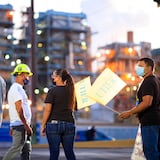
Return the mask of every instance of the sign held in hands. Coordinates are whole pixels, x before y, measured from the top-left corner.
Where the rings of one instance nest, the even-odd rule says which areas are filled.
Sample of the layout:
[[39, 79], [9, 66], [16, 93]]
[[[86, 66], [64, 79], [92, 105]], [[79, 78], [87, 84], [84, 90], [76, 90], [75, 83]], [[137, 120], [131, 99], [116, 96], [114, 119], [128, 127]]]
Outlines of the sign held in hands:
[[103, 105], [104, 107], [117, 93], [127, 84], [122, 80], [113, 72], [108, 68], [106, 68], [98, 77], [93, 84], [92, 87], [90, 87], [87, 93], [88, 96], [97, 102]]
[[76, 95], [77, 105], [78, 109], [83, 109], [81, 108], [87, 107], [94, 104], [95, 102], [96, 104], [96, 101], [88, 97], [87, 94], [88, 90], [91, 88], [91, 84], [90, 77], [87, 77], [80, 81], [75, 84], [75, 89]]

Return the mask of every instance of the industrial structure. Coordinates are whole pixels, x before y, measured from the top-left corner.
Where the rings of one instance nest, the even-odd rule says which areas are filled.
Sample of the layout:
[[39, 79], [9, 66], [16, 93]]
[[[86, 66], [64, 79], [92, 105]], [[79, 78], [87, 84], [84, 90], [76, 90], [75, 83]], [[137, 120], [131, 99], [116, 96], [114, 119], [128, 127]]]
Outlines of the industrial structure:
[[[72, 13], [58, 12], [51, 10], [41, 13], [39, 13], [39, 17], [35, 20], [35, 32], [36, 33], [31, 33], [30, 18], [30, 8], [27, 8], [26, 11], [22, 11], [22, 25], [18, 28], [21, 32], [20, 37], [13, 38], [13, 24], [11, 12], [13, 10], [11, 5], [5, 5], [0, 7], [1, 17], [0, 25], [1, 33], [0, 39], [1, 55], [1, 61], [4, 61], [0, 64], [1, 70], [8, 71], [10, 72], [17, 63], [26, 63], [30, 65], [31, 57], [30, 53], [32, 45], [31, 42], [31, 37], [35, 34], [36, 37], [35, 42], [36, 46], [35, 53], [35, 59], [37, 82], [37, 88], [38, 86], [41, 92], [45, 87], [52, 85], [51, 78], [50, 76], [55, 69], [62, 68], [67, 68], [73, 76], [76, 82], [87, 76], [92, 76], [90, 65], [88, 59], [90, 55], [90, 49], [91, 39], [90, 41], [91, 32], [90, 28], [83, 23], [87, 16], [83, 13]], [[15, 45], [13, 41], [17, 43]]]
[[0, 74], [4, 77], [8, 84], [10, 80], [10, 72], [12, 68], [10, 64], [10, 60], [13, 55], [13, 21], [13, 7], [9, 4], [5, 5], [0, 5]]
[[135, 66], [137, 62], [138, 59], [144, 57], [151, 57], [151, 44], [148, 42], [146, 42], [134, 43], [133, 38], [133, 32], [131, 31], [130, 30], [127, 34], [127, 41], [126, 43], [116, 42], [109, 44], [106, 45], [98, 48], [99, 58], [96, 59], [99, 61], [99, 62], [98, 70], [103, 70], [103, 69], [108, 67], [109, 68], [114, 72], [122, 79], [126, 82], [128, 86], [133, 86], [138, 84], [139, 80], [139, 79], [136, 75], [135, 70]]
[[113, 104], [114, 109], [120, 112], [129, 109], [135, 105], [135, 103], [136, 97], [135, 99], [137, 89], [139, 84], [142, 80], [136, 75], [135, 70], [135, 66], [138, 60], [139, 59], [143, 57], [151, 57], [151, 45], [149, 42], [145, 42], [135, 43], [133, 39], [133, 33], [134, 32], [131, 31], [127, 32], [127, 42], [125, 43], [117, 42], [109, 44], [106, 45], [98, 48], [98, 54], [99, 54], [96, 60], [98, 61], [97, 65], [98, 72], [100, 72], [105, 68], [109, 68], [115, 73], [124, 81], [125, 81], [127, 85], [126, 86], [119, 94], [114, 97], [114, 106]]
[[[38, 17], [35, 21], [36, 31], [35, 30], [36, 38], [36, 42], [35, 61], [36, 65], [37, 87], [37, 92], [43, 92], [44, 88], [52, 85], [51, 79], [51, 75], [54, 70], [60, 68], [67, 68], [73, 76], [76, 82], [87, 76], [92, 76], [92, 75], [88, 59], [90, 54], [90, 32], [91, 32], [89, 27], [83, 24], [83, 20], [86, 19], [86, 15], [83, 13], [79, 13], [75, 14], [72, 13], [58, 12], [51, 10], [42, 13], [40, 12]], [[21, 58], [21, 62], [29, 63], [30, 59], [29, 55], [31, 44], [29, 43], [30, 41], [31, 34], [29, 30], [29, 26], [25, 25], [29, 23], [29, 16], [28, 12], [23, 12], [23, 16], [27, 17], [28, 21], [23, 22], [22, 26], [23, 30], [24, 39], [21, 39], [19, 44], [16, 48], [17, 50], [16, 55], [17, 53], [17, 58]], [[25, 48], [25, 52], [19, 52], [21, 50]], [[23, 48], [24, 44], [28, 47]], [[18, 50], [19, 47], [19, 51]]]
[[[38, 106], [38, 110], [43, 111], [43, 104], [44, 96], [52, 84], [51, 75], [55, 69], [62, 68], [66, 68], [71, 73], [74, 78], [75, 82], [76, 82], [88, 76], [93, 76], [93, 73], [91, 71], [89, 58], [90, 54], [91, 37], [91, 31], [89, 27], [83, 23], [87, 16], [83, 13], [72, 13], [58, 12], [51, 10], [44, 12], [40, 12], [38, 17], [34, 19], [35, 25], [35, 32], [33, 33], [31, 29], [31, 9], [30, 7], [25, 10], [21, 12], [21, 27], [14, 29], [16, 33], [17, 29], [21, 33], [19, 37], [13, 37], [13, 23], [8, 16], [4, 25], [3, 23], [3, 34], [7, 27], [11, 33], [12, 30], [12, 34], [10, 37], [8, 35], [8, 31], [6, 36], [1, 41], [6, 41], [6, 44], [2, 43], [3, 49], [1, 54], [3, 57], [3, 61], [7, 65], [1, 65], [1, 69], [6, 75], [6, 71], [8, 71], [8, 79], [11, 85], [12, 78], [10, 74], [16, 64], [21, 63], [28, 63], [31, 67], [31, 62], [34, 58], [35, 68], [34, 75], [32, 76], [36, 77], [36, 83], [34, 84], [34, 88], [25, 88], [30, 92], [34, 93], [36, 96], [36, 106]], [[32, 36], [35, 36], [35, 52], [31, 54], [31, 50], [34, 44], [31, 41]], [[7, 16], [8, 10], [11, 11], [14, 9], [9, 8], [5, 11]], [[39, 100], [41, 100], [42, 104], [39, 104]], [[4, 5], [5, 9], [8, 5]], [[11, 39], [7, 39], [7, 35], [8, 36]], [[31, 55], [34, 54], [34, 56]]]
[[56, 12], [52, 10], [50, 10], [44, 13], [39, 13], [39, 17], [36, 19], [37, 41], [37, 53], [39, 56], [37, 63], [38, 64], [37, 73], [39, 76], [39, 81], [44, 83], [42, 85], [50, 84], [51, 80], [49, 75], [51, 75], [54, 69], [61, 68], [67, 68], [71, 73], [74, 77], [75, 81], [81, 80], [84, 77], [91, 75], [88, 64], [88, 58], [90, 54], [90, 32], [91, 32], [89, 27], [83, 24], [83, 20], [86, 19], [86, 15], [82, 13], [77, 14], [60, 12]]

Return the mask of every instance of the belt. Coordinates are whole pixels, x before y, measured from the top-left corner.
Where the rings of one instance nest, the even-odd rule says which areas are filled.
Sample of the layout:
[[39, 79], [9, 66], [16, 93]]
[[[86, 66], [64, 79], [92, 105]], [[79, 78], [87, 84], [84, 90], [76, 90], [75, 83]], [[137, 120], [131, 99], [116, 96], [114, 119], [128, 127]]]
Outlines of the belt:
[[13, 130], [22, 131], [24, 131], [25, 130], [24, 125], [20, 125], [18, 126], [12, 126]]
[[11, 126], [13, 129], [22, 128], [25, 126], [23, 125], [20, 125], [16, 126]]
[[58, 124], [58, 121], [56, 120], [51, 120], [51, 123], [56, 124]]
[[65, 121], [57, 120], [51, 120], [50, 123], [54, 124], [58, 124], [59, 122], [66, 123], [73, 123], [74, 125], [74, 122]]

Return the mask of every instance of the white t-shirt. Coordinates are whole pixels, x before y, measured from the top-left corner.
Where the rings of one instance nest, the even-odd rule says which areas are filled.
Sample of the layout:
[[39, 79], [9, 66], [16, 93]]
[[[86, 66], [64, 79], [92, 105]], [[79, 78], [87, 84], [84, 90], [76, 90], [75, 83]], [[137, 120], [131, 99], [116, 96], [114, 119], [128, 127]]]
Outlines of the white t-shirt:
[[10, 88], [8, 92], [8, 97], [7, 95], [9, 106], [9, 110], [10, 122], [10, 126], [16, 126], [21, 125], [23, 124], [19, 117], [16, 109], [15, 102], [19, 101], [20, 100], [22, 101], [22, 105], [24, 116], [25, 117], [28, 124], [32, 123], [31, 122], [31, 109], [28, 103], [28, 98], [24, 89], [23, 90], [23, 86], [18, 83], [14, 82]]

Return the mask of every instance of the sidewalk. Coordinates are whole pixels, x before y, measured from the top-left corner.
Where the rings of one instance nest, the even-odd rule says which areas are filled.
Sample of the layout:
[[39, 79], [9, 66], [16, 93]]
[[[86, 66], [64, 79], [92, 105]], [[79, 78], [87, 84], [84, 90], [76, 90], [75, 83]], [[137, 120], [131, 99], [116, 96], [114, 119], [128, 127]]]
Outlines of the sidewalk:
[[[130, 148], [111, 148], [113, 149], [107, 148], [75, 148], [75, 152], [76, 158], [78, 160], [118, 160], [129, 160], [131, 156], [132, 150], [134, 149]], [[48, 148], [33, 148], [31, 155], [31, 159], [34, 160], [45, 160], [49, 159], [49, 152]], [[61, 147], [59, 158], [59, 160], [66, 160], [63, 149]], [[3, 148], [0, 153], [0, 160], [2, 160], [2, 158], [4, 154], [7, 150], [9, 148]], [[18, 158], [14, 160], [20, 160], [20, 158]]]
[[[133, 149], [134, 142], [135, 141], [131, 139], [129, 140], [125, 140], [105, 141], [93, 141], [79, 142], [75, 142], [74, 147], [75, 145], [75, 152], [77, 159], [78, 160], [85, 160], [83, 159], [92, 160], [129, 160]], [[48, 144], [32, 144], [32, 160], [45, 160], [49, 159], [49, 153]], [[0, 143], [0, 160], [2, 160], [3, 155], [5, 154], [9, 147], [10, 147], [11, 143]], [[59, 160], [66, 160], [63, 149], [61, 147], [60, 156]], [[20, 160], [20, 158], [15, 159], [18, 160]]]
[[[133, 139], [130, 139], [126, 140], [122, 140], [106, 141], [91, 141], [79, 142], [75, 142], [74, 144], [75, 148], [133, 148], [134, 144], [134, 140]], [[0, 142], [0, 149], [3, 148], [7, 148], [11, 146], [11, 142]], [[48, 148], [48, 144], [32, 144], [32, 147], [35, 148]]]

